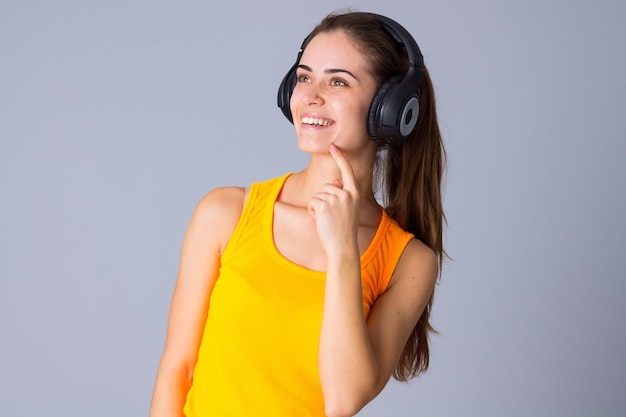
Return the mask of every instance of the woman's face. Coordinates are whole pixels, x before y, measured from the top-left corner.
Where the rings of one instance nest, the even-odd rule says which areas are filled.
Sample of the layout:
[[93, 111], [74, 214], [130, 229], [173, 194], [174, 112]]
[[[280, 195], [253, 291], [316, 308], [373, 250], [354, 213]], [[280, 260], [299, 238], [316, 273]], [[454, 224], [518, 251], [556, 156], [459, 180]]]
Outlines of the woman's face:
[[345, 152], [363, 151], [367, 147], [374, 147], [367, 129], [367, 121], [370, 105], [377, 88], [375, 80], [367, 70], [367, 60], [343, 31], [318, 34], [309, 42], [302, 55], [297, 72], [297, 83], [292, 95], [290, 104], [300, 149], [306, 152], [318, 153], [328, 153], [329, 145], [333, 143]]

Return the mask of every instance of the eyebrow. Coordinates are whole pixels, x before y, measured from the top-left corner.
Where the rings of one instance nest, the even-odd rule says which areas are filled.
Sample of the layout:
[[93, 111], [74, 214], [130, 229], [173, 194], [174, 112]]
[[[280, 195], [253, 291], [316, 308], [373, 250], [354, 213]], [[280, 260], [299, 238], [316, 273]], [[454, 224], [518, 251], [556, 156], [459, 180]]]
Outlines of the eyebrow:
[[[349, 75], [353, 78], [358, 81], [359, 80], [354, 74], [347, 70], [338, 68], [331, 68], [324, 70], [325, 75], [326, 74], [345, 73]], [[298, 67], [299, 68], [303, 69], [310, 72], [314, 72], [313, 71], [309, 66], [303, 64], [299, 64]]]

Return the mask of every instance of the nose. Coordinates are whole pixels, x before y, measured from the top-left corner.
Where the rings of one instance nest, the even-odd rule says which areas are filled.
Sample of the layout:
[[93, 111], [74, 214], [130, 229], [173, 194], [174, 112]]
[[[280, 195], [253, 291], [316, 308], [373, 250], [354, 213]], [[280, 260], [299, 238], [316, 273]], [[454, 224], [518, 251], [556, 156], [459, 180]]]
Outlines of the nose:
[[306, 104], [315, 104], [319, 105], [323, 103], [324, 100], [323, 95], [323, 86], [319, 83], [315, 82], [311, 82], [303, 85], [301, 85], [302, 91], [302, 101]]

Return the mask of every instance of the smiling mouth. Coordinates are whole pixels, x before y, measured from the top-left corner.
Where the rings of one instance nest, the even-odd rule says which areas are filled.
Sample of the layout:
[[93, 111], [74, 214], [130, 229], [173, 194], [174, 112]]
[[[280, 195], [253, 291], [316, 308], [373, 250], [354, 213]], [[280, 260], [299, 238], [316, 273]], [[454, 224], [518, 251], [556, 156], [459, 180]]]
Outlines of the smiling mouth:
[[310, 117], [303, 117], [302, 119], [302, 123], [305, 124], [315, 126], [328, 126], [333, 123], [330, 120], [314, 118]]

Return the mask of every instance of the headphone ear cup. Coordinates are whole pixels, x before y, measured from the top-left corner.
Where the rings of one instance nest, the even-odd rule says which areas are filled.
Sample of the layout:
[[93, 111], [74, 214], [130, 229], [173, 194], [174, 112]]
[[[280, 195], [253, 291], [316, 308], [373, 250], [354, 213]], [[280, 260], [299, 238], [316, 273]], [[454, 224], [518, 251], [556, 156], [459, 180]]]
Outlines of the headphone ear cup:
[[277, 104], [286, 118], [293, 124], [293, 118], [290, 107], [290, 101], [292, 94], [297, 82], [297, 69], [302, 53], [302, 49], [298, 54], [296, 61], [285, 75], [279, 86], [277, 97]]
[[382, 112], [389, 100], [388, 96], [391, 89], [399, 83], [403, 78], [399, 76], [395, 76], [386, 80], [378, 89], [371, 103], [368, 120], [368, 128], [370, 136], [377, 145], [381, 146], [397, 142], [398, 139], [384, 134], [382, 127]]
[[296, 84], [296, 79], [295, 64], [285, 76], [281, 82], [279, 87], [277, 96], [278, 106], [281, 110], [285, 117], [293, 124], [293, 120], [290, 107], [290, 99]]

